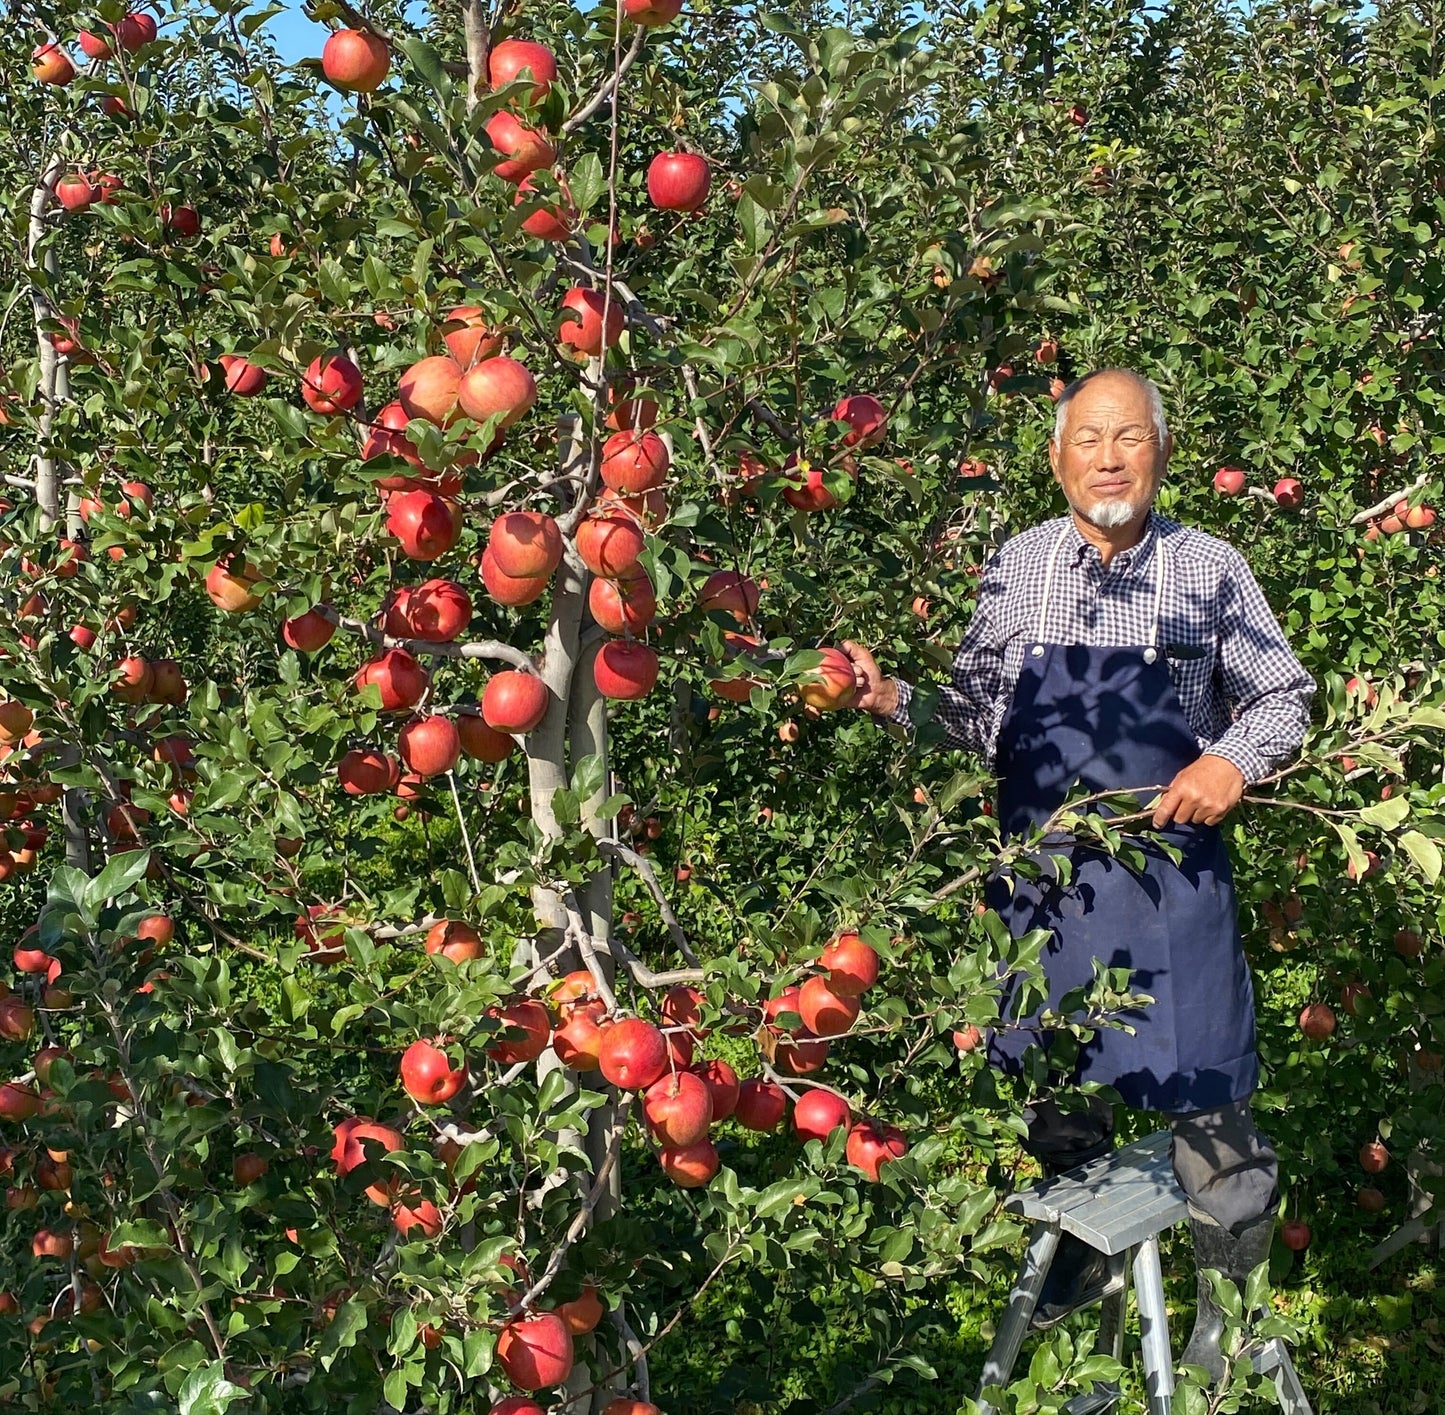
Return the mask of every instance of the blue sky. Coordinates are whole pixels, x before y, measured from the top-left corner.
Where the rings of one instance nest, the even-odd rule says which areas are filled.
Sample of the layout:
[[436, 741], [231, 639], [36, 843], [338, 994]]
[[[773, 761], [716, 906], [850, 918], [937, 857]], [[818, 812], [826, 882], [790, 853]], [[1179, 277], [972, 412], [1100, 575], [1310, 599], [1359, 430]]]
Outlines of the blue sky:
[[[288, 0], [284, 12], [273, 17], [267, 28], [283, 61], [293, 63], [306, 58], [319, 57], [330, 28], [312, 21], [306, 17], [298, 0]], [[414, 22], [421, 24], [421, 17], [419, 12]], [[420, 12], [422, 6], [418, 5], [414, 9]]]
[[289, 64], [304, 58], [319, 56], [328, 31], [327, 27], [315, 23], [306, 17], [299, 4], [288, 5], [286, 12], [273, 17], [267, 28], [283, 60]]

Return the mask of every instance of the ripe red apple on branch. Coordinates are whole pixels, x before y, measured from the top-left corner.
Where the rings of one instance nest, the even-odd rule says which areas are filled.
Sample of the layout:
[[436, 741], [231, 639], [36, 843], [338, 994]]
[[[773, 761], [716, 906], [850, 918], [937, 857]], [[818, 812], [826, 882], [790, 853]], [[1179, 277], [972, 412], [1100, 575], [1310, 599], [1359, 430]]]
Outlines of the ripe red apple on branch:
[[553, 1312], [537, 1312], [510, 1321], [503, 1328], [496, 1343], [496, 1358], [511, 1383], [523, 1390], [533, 1391], [562, 1384], [570, 1374], [574, 1361], [573, 1338], [564, 1320]]
[[851, 1109], [846, 1100], [834, 1092], [818, 1086], [810, 1086], [806, 1093], [795, 1102], [793, 1115], [795, 1131], [801, 1140], [817, 1139], [824, 1142], [836, 1130], [852, 1124]]
[[446, 1052], [433, 1042], [421, 1038], [407, 1047], [400, 1060], [400, 1077], [404, 1088], [413, 1099], [424, 1105], [440, 1105], [450, 1100], [459, 1093], [468, 1078], [465, 1066], [454, 1068]]
[[535, 41], [509, 38], [494, 45], [488, 56], [488, 81], [494, 91], [522, 78], [529, 77], [535, 82], [531, 92], [531, 101], [538, 104], [546, 97], [551, 84], [559, 76], [553, 52], [545, 45]]
[[1224, 466], [1217, 471], [1213, 479], [1214, 490], [1221, 495], [1232, 497], [1240, 495], [1244, 491], [1247, 479], [1244, 471], [1240, 468], [1232, 466]]
[[329, 82], [346, 92], [369, 93], [375, 91], [387, 77], [390, 63], [390, 49], [381, 37], [368, 31], [349, 29], [338, 29], [330, 35], [323, 48], [321, 63], [323, 73]]
[[690, 213], [698, 211], [705, 205], [711, 184], [711, 168], [705, 157], [689, 152], [662, 152], [653, 158], [647, 170], [646, 183], [649, 199], [659, 209]]

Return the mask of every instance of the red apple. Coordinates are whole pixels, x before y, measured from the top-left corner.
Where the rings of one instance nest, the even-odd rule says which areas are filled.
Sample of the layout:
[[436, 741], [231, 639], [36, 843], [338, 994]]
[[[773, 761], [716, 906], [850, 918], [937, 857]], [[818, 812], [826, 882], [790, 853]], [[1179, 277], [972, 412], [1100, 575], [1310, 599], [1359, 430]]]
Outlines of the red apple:
[[558, 1304], [555, 1310], [565, 1323], [574, 1336], [584, 1334], [595, 1329], [607, 1309], [599, 1299], [595, 1286], [587, 1284], [577, 1298]]
[[[33, 1117], [39, 1110], [39, 1096], [33, 1088], [16, 1082], [0, 1083], [0, 1120], [15, 1122], [25, 1121]], [[7, 1037], [12, 1034], [4, 1033]]]
[[419, 1039], [409, 1045], [402, 1055], [400, 1063], [400, 1077], [404, 1088], [413, 1099], [425, 1105], [440, 1105], [452, 1099], [462, 1088], [468, 1078], [465, 1065], [454, 1068], [446, 1052], [429, 1040]]
[[146, 44], [154, 41], [158, 33], [155, 17], [143, 11], [132, 11], [125, 14], [121, 20], [114, 26], [114, 32], [120, 47], [128, 52], [135, 52]]
[[711, 1091], [703, 1079], [686, 1070], [662, 1077], [649, 1086], [643, 1096], [643, 1111], [654, 1136], [662, 1145], [685, 1148], [704, 1138], [713, 1119]]
[[573, 1009], [565, 1018], [552, 1037], [553, 1050], [562, 1064], [572, 1070], [583, 1071], [595, 1070], [599, 1068], [601, 1043], [607, 1029], [603, 1021], [604, 1005], [600, 1001], [585, 1007]]
[[[448, 350], [464, 370], [469, 370], [479, 361], [489, 359], [499, 353], [503, 343], [503, 335], [492, 326], [492, 322], [486, 311], [479, 306], [460, 306], [452, 309], [446, 317], [446, 326], [458, 326], [447, 329], [443, 337]], [[463, 410], [473, 417], [478, 416], [468, 411], [463, 400]]]
[[1295, 1252], [1302, 1252], [1308, 1247], [1311, 1239], [1311, 1230], [1306, 1222], [1295, 1219], [1286, 1221], [1280, 1227], [1280, 1238], [1285, 1247]]
[[484, 423], [491, 417], [500, 416], [500, 428], [511, 427], [530, 410], [537, 398], [537, 386], [532, 374], [523, 364], [506, 355], [495, 355], [473, 365], [463, 376], [459, 385], [458, 401], [463, 413], [478, 423]]
[[445, 1225], [440, 1211], [432, 1201], [413, 1195], [406, 1199], [395, 1200], [391, 1206], [393, 1226], [404, 1237], [417, 1236], [431, 1238], [438, 1236]]
[[554, 201], [544, 193], [540, 193], [529, 176], [522, 180], [514, 197], [514, 207], [529, 203], [534, 207], [521, 223], [521, 230], [540, 240], [558, 242], [566, 240], [571, 233], [576, 212], [564, 203], [569, 199], [564, 186], [562, 202]]
[[502, 1038], [493, 1042], [486, 1048], [487, 1055], [504, 1066], [535, 1060], [547, 1048], [551, 1035], [551, 1019], [543, 1003], [530, 998], [515, 999], [502, 1008], [489, 1008], [487, 1015], [500, 1021], [506, 1030], [520, 1031], [525, 1035], [515, 1039]]
[[164, 228], [174, 234], [178, 239], [187, 240], [192, 239], [199, 235], [201, 228], [201, 220], [199, 212], [194, 206], [186, 204], [176, 205], [165, 203], [159, 210]]
[[1371, 1141], [1361, 1147], [1358, 1157], [1362, 1169], [1371, 1174], [1382, 1173], [1389, 1163], [1389, 1153], [1386, 1147], [1378, 1141]]
[[32, 56], [33, 62], [32, 71], [34, 78], [43, 83], [65, 87], [75, 76], [75, 69], [72, 61], [55, 41], [36, 47]]
[[850, 1130], [846, 1144], [845, 1153], [847, 1161], [875, 1183], [884, 1164], [905, 1154], [907, 1149], [904, 1134], [898, 1127], [890, 1125], [883, 1126], [869, 1120], [857, 1122]]
[[836, 935], [824, 949], [819, 959], [819, 965], [830, 972], [828, 982], [832, 992], [840, 996], [857, 996], [876, 982], [880, 968], [877, 952], [854, 931], [843, 931]]
[[505, 760], [516, 749], [516, 742], [511, 735], [497, 731], [488, 725], [477, 708], [457, 713], [456, 726], [462, 751], [471, 758], [489, 763], [495, 763]]
[[836, 993], [833, 989], [828, 978], [819, 975], [808, 978], [801, 986], [797, 1001], [798, 1010], [808, 1030], [818, 1038], [830, 1038], [846, 1033], [858, 1016], [860, 1005], [857, 996]]
[[758, 608], [760, 593], [757, 583], [750, 577], [732, 569], [713, 572], [705, 582], [701, 593], [700, 606], [706, 612], [720, 611], [730, 613], [739, 624], [745, 624], [752, 619]]
[[603, 1076], [611, 1083], [623, 1089], [642, 1090], [659, 1080], [667, 1069], [667, 1047], [662, 1033], [654, 1024], [638, 1018], [626, 1018], [613, 1023], [604, 1033], [599, 1050], [599, 1063]]
[[591, 614], [600, 627], [612, 634], [631, 633], [635, 635], [643, 633], [652, 622], [657, 612], [655, 591], [645, 569], [639, 564], [614, 579], [594, 579], [589, 589], [588, 602]]
[[604, 292], [573, 286], [565, 292], [561, 304], [564, 314], [559, 336], [560, 342], [578, 354], [595, 357], [602, 353], [604, 345], [610, 349], [620, 337], [625, 320], [619, 294], [614, 290], [606, 303], [606, 320], [605, 339], [603, 326]]
[[504, 157], [493, 170], [504, 181], [518, 183], [531, 172], [551, 166], [556, 161], [556, 151], [544, 133], [523, 123], [511, 112], [501, 108], [486, 121], [485, 129], [493, 148]]
[[[406, 1141], [398, 1131], [366, 1117], [356, 1117], [342, 1123], [336, 1130], [336, 1142], [331, 1153], [339, 1174], [344, 1177], [366, 1162], [383, 1154], [404, 1149]], [[398, 1181], [392, 1178], [370, 1184], [365, 1190], [366, 1196], [379, 1205], [390, 1205]]]
[[317, 357], [306, 369], [302, 382], [302, 398], [311, 409], [326, 415], [335, 415], [352, 409], [361, 398], [364, 384], [361, 372], [349, 358], [341, 354], [331, 353]]
[[1326, 1039], [1334, 1032], [1336, 1025], [1336, 1018], [1332, 1009], [1325, 1003], [1315, 1002], [1306, 1005], [1299, 1014], [1298, 1023], [1301, 1030], [1307, 1038], [1318, 1041]]
[[224, 381], [227, 391], [238, 397], [248, 398], [260, 395], [270, 378], [267, 370], [248, 361], [244, 356], [233, 353], [225, 353], [220, 356], [219, 362], [224, 374]]
[[547, 686], [538, 675], [514, 670], [503, 670], [492, 675], [484, 690], [481, 707], [484, 720], [495, 731], [513, 734], [525, 734], [535, 729], [546, 715], [551, 699]]
[[664, 1172], [678, 1187], [693, 1188], [705, 1186], [717, 1172], [721, 1161], [711, 1141], [705, 1138], [687, 1147], [663, 1147], [659, 1153], [659, 1163]]
[[680, 14], [683, 7], [683, 0], [622, 0], [622, 12], [625, 19], [638, 25], [650, 27], [668, 24]]
[[1217, 471], [1213, 480], [1214, 490], [1221, 495], [1233, 497], [1242, 493], [1246, 484], [1246, 474], [1242, 469], [1232, 466], [1224, 466]]
[[392, 494], [387, 501], [387, 531], [396, 538], [405, 554], [411, 558], [428, 562], [437, 559], [453, 548], [460, 534], [460, 515], [456, 505], [429, 491], [414, 490]]
[[256, 608], [261, 603], [261, 596], [253, 592], [260, 576], [252, 572], [244, 560], [229, 558], [217, 562], [208, 574], [205, 584], [206, 593], [216, 607], [228, 613], [246, 612]]
[[649, 647], [636, 641], [610, 640], [602, 645], [594, 659], [593, 676], [598, 691], [605, 697], [624, 700], [634, 700], [646, 697], [655, 684], [659, 673], [659, 662], [656, 652]]
[[442, 715], [431, 715], [413, 719], [403, 727], [399, 736], [398, 747], [402, 761], [412, 771], [423, 777], [428, 777], [448, 773], [456, 766], [461, 754], [460, 738], [456, 727], [450, 718]]
[[519, 39], [506, 39], [495, 45], [488, 56], [488, 76], [490, 87], [495, 90], [501, 88], [523, 76], [525, 70], [534, 83], [531, 93], [531, 102], [538, 103], [545, 97], [551, 84], [558, 76], [556, 61], [550, 49], [538, 42]]
[[336, 626], [332, 621], [316, 609], [312, 609], [299, 616], [285, 620], [281, 627], [282, 640], [291, 648], [308, 653], [315, 652], [326, 645], [334, 635]]
[[372, 683], [379, 687], [382, 711], [401, 711], [413, 707], [424, 695], [429, 685], [429, 675], [413, 656], [403, 648], [391, 648], [361, 666], [354, 680], [359, 691]]
[[397, 783], [400, 773], [396, 761], [386, 754], [373, 749], [354, 749], [347, 752], [338, 763], [337, 773], [344, 791], [350, 795], [380, 794], [391, 791]]
[[481, 937], [472, 926], [457, 920], [443, 920], [432, 926], [425, 939], [424, 950], [427, 955], [440, 954], [456, 965], [482, 956], [483, 948]]
[[621, 507], [605, 504], [595, 508], [576, 531], [576, 545], [580, 558], [594, 575], [613, 578], [624, 573], [636, 564], [644, 546], [643, 530], [636, 517]]
[[670, 467], [670, 455], [666, 444], [658, 434], [649, 430], [639, 431], [625, 431], [613, 434], [603, 445], [600, 471], [604, 485], [620, 493], [635, 494], [658, 487], [666, 480]]
[[805, 703], [821, 710], [836, 710], [846, 706], [856, 689], [853, 664], [846, 654], [836, 648], [821, 649], [823, 660], [799, 686], [798, 693]]
[[1278, 481], [1273, 488], [1273, 495], [1276, 502], [1283, 510], [1296, 510], [1303, 504], [1304, 496], [1303, 486], [1297, 479], [1285, 478]]
[[515, 578], [504, 574], [498, 567], [490, 546], [486, 546], [480, 558], [479, 565], [482, 581], [489, 595], [499, 603], [511, 607], [520, 607], [534, 602], [545, 593], [550, 583], [550, 573], [527, 578]]
[[794, 1128], [803, 1141], [814, 1139], [825, 1141], [834, 1130], [850, 1125], [852, 1120], [850, 1107], [842, 1097], [831, 1091], [818, 1087], [812, 1087], [794, 1104]]
[[696, 154], [681, 152], [663, 152], [654, 157], [648, 167], [646, 181], [649, 198], [653, 205], [661, 209], [691, 213], [699, 210], [705, 205], [710, 188], [711, 170], [706, 159]]
[[398, 386], [398, 400], [409, 418], [422, 418], [440, 427], [450, 426], [458, 415], [459, 388], [463, 373], [461, 365], [449, 355], [431, 355], [418, 360], [401, 375]]
[[61, 207], [70, 212], [83, 212], [101, 196], [100, 190], [90, 179], [79, 173], [72, 173], [59, 178], [54, 189], [56, 199]]
[[516, 579], [543, 577], [550, 575], [559, 563], [563, 552], [562, 537], [556, 521], [545, 513], [530, 511], [511, 511], [500, 516], [492, 523], [487, 542], [494, 564], [503, 575]]
[[78, 44], [87, 57], [96, 60], [103, 60], [113, 56], [114, 50], [112, 42], [104, 37], [86, 30], [81, 30], [78, 35]]
[[573, 1338], [563, 1319], [553, 1312], [534, 1312], [510, 1321], [503, 1327], [496, 1344], [496, 1358], [511, 1383], [523, 1390], [537, 1390], [562, 1384], [570, 1375], [574, 1361]]
[[833, 421], [846, 422], [851, 430], [842, 438], [844, 447], [866, 449], [883, 441], [888, 417], [887, 410], [877, 398], [871, 395], [862, 394], [846, 396], [837, 402], [830, 416]]
[[369, 93], [377, 89], [387, 76], [390, 60], [389, 46], [381, 37], [370, 32], [351, 29], [339, 29], [331, 34], [323, 47], [322, 70], [327, 80], [336, 87], [349, 92]]
[[690, 1070], [706, 1084], [712, 1103], [712, 1123], [719, 1123], [733, 1115], [738, 1110], [741, 1088], [736, 1073], [730, 1064], [719, 1058], [707, 1058], [694, 1064]]

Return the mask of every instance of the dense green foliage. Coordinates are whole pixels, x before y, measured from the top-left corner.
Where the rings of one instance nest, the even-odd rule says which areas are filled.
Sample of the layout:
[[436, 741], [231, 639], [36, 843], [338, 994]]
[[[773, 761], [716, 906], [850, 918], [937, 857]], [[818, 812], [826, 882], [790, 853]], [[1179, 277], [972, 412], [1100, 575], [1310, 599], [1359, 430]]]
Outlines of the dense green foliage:
[[[974, 903], [999, 850], [980, 763], [849, 714], [803, 710], [794, 692], [826, 644], [855, 637], [920, 684], [944, 671], [967, 620], [979, 565], [1005, 536], [1063, 507], [1046, 467], [1053, 377], [1126, 362], [1159, 380], [1177, 445], [1162, 508], [1241, 547], [1321, 688], [1300, 768], [1256, 789], [1231, 826], [1259, 998], [1264, 1122], [1282, 1149], [1289, 1213], [1324, 1222], [1302, 1263], [1278, 1253], [1279, 1305], [1305, 1327], [1299, 1366], [1322, 1412], [1419, 1409], [1410, 1380], [1372, 1397], [1337, 1334], [1363, 1246], [1405, 1215], [1404, 1156], [1438, 1135], [1442, 962], [1439, 528], [1366, 536], [1365, 509], [1439, 497], [1438, 17], [1432, 9], [1015, 4], [902, 13], [706, 6], [648, 34], [609, 102], [568, 128], [558, 154], [579, 237], [564, 247], [527, 238], [483, 127], [517, 92], [467, 94], [464, 7], [438, 7], [424, 35], [394, 34], [392, 79], [372, 97], [338, 96], [311, 66], [282, 71], [244, 6], [178, 7], [154, 44], [54, 89], [25, 65], [37, 16], [63, 38], [122, 13], [110, 0], [93, 15], [50, 8], [4, 17], [5, 412], [0, 467], [9, 477], [0, 695], [33, 710], [39, 741], [0, 763], [13, 819], [2, 915], [17, 941], [33, 923], [59, 977], [14, 974], [39, 1031], [0, 1042], [0, 1075], [28, 1086], [39, 1042], [63, 1046], [41, 1115], [0, 1125], [7, 1207], [0, 1219], [0, 1396], [20, 1410], [486, 1411], [505, 1384], [493, 1350], [527, 1264], [546, 1308], [594, 1283], [610, 1309], [551, 1408], [584, 1412], [643, 1382], [666, 1411], [963, 1410], [1019, 1247], [1000, 1200], [1031, 1172], [1016, 1150], [1021, 1105], [1048, 1077], [1005, 1084], [949, 1033], [997, 1021], [996, 969], [1034, 965]], [[488, 1061], [496, 1001], [597, 959], [623, 1013], [658, 1014], [642, 972], [688, 963], [650, 885], [618, 840], [652, 867], [704, 972], [706, 1051], [754, 1077], [778, 1061], [756, 1005], [801, 978], [836, 929], [859, 926], [885, 970], [819, 1078], [908, 1139], [876, 1184], [844, 1161], [843, 1146], [718, 1126], [719, 1176], [693, 1191], [667, 1181], [634, 1105], [590, 1073]], [[667, 518], [646, 540], [663, 677], [646, 700], [597, 706], [585, 572], [565, 560], [548, 595], [518, 612], [486, 596], [475, 565], [497, 510], [522, 503], [566, 518], [595, 493], [608, 390], [557, 344], [561, 290], [609, 271], [628, 329], [606, 367], [656, 394], [674, 454]], [[468, 761], [409, 796], [344, 794], [335, 765], [353, 747], [393, 751], [402, 721], [352, 683], [388, 592], [441, 574], [466, 586], [477, 654], [432, 660], [436, 707], [474, 705], [504, 646], [535, 657], [553, 695], [547, 718], [504, 763]], [[540, 385], [536, 408], [491, 451], [496, 426], [412, 424], [427, 467], [461, 477], [457, 547], [421, 566], [401, 555], [372, 483], [405, 467], [358, 458], [359, 430], [463, 304], [489, 310]], [[561, 78], [533, 118], [558, 133], [641, 35], [605, 6], [490, 17], [554, 48]], [[717, 700], [731, 619], [698, 600], [717, 568], [743, 570], [763, 587], [752, 630], [772, 649], [749, 703]], [[1088, 1362], [1085, 1318], [1054, 1338], [1008, 1397], [1012, 1411], [1052, 1410], [1109, 1366]], [[396, 1081], [402, 1048], [437, 1035], [466, 1048], [474, 1080], [446, 1110], [413, 1106]], [[647, 162], [682, 139], [711, 160], [712, 197], [696, 218], [649, 206]], [[27, 250], [36, 180], [96, 168], [120, 177], [117, 201], [47, 218], [32, 261]], [[357, 418], [311, 412], [298, 396], [302, 369], [326, 349], [348, 349], [366, 379]], [[406, 1148], [341, 1177], [328, 1157], [336, 1124], [358, 1114], [397, 1125]], [[830, 408], [847, 393], [874, 393], [890, 411], [886, 441], [842, 467]], [[114, 664], [134, 654], [182, 666], [184, 702], [127, 704], [113, 691]], [[439, 1236], [402, 1235], [362, 1190], [384, 1180], [440, 1207]], [[219, 613], [202, 584], [227, 555], [256, 571], [259, 608]], [[779, 471], [791, 451], [823, 467], [834, 509], [790, 510]], [[432, 921], [449, 916], [482, 930], [484, 956], [457, 966], [417, 946]], [[278, 623], [325, 603], [344, 624], [316, 655], [286, 649]], [[1349, 1210], [1364, 1142], [1389, 1145], [1382, 1217]], [[318, 959], [292, 921], [319, 905], [345, 924], [345, 957]], [[229, 395], [220, 358], [238, 352], [272, 375], [262, 398]], [[42, 338], [67, 329], [79, 344], [59, 383], [28, 319], [35, 290]], [[1304, 1041], [1296, 1017], [1314, 999], [1340, 1013], [1330, 1041]], [[164, 909], [176, 942], [142, 951], [136, 923]], [[76, 1231], [72, 1258], [36, 1256], [36, 1230]], [[1221, 498], [1210, 483], [1221, 464], [1244, 467], [1252, 493]], [[202, 231], [183, 240], [160, 212], [190, 202]], [[1269, 491], [1284, 476], [1304, 484], [1303, 509], [1284, 511]], [[56, 562], [59, 535], [86, 542], [83, 564]], [[744, 495], [744, 453], [771, 473]], [[1102, 980], [1094, 1006], [1120, 1005], [1119, 978]], [[438, 1116], [471, 1142], [446, 1156]], [[111, 514], [131, 480], [155, 493]]]

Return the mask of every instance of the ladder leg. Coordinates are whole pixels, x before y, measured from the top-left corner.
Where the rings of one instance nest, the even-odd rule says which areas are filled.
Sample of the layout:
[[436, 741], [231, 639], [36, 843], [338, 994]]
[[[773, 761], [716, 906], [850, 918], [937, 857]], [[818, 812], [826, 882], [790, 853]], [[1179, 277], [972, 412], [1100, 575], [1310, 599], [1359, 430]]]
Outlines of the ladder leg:
[[1294, 1368], [1288, 1351], [1282, 1349], [1280, 1362], [1273, 1374], [1278, 1401], [1283, 1415], [1312, 1415], [1311, 1408]]
[[1119, 1291], [1103, 1299], [1101, 1304], [1099, 1328], [1094, 1347], [1094, 1354], [1110, 1356], [1117, 1361], [1122, 1360], [1124, 1330], [1128, 1296], [1128, 1265], [1133, 1255], [1133, 1249], [1109, 1260], [1111, 1264], [1117, 1261], [1125, 1267], [1124, 1280]]
[[980, 1415], [992, 1415], [993, 1408], [982, 1401], [982, 1392], [986, 1387], [1006, 1385], [1026, 1335], [1048, 1271], [1059, 1246], [1061, 1233], [1057, 1225], [1037, 1223], [1030, 1237], [1007, 1308], [1000, 1322], [980, 1380], [978, 1399]]
[[1147, 1399], [1149, 1415], [1169, 1415], [1173, 1390], [1173, 1365], [1168, 1333], [1158, 1238], [1155, 1233], [1140, 1244], [1134, 1259], [1134, 1283], [1141, 1327]]

